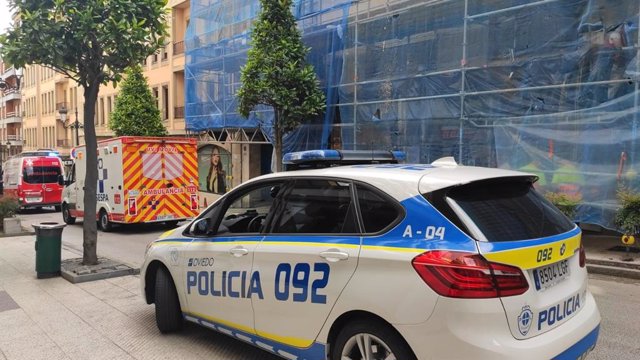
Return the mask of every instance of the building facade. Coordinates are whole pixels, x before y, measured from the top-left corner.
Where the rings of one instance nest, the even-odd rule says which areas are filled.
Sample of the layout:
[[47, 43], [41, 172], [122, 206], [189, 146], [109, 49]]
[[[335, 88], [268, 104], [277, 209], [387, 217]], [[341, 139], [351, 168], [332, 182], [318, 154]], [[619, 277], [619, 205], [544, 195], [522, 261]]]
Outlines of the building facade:
[[21, 152], [23, 144], [22, 131], [22, 119], [23, 117], [21, 104], [22, 96], [19, 89], [21, 84], [22, 74], [20, 70], [4, 62], [0, 58], [0, 72], [2, 87], [0, 90], [1, 99], [0, 100], [0, 158], [4, 160], [13, 154]]
[[[25, 151], [46, 148], [56, 149], [64, 156], [68, 156], [73, 147], [84, 143], [84, 134], [81, 126], [84, 120], [83, 111], [84, 99], [83, 88], [74, 81], [48, 68], [38, 65], [28, 65], [22, 71], [22, 85], [18, 96], [23, 100], [22, 113], [20, 120], [21, 130], [15, 130], [23, 141], [22, 146]], [[189, 17], [189, 0], [170, 0], [168, 4], [168, 33], [167, 44], [155, 54], [149, 57], [141, 64], [166, 128], [171, 135], [185, 135], [184, 112], [184, 37]], [[96, 115], [94, 121], [98, 140], [111, 137], [113, 133], [108, 127], [119, 89], [109, 85], [103, 85], [100, 90], [96, 105]]]
[[[409, 162], [429, 163], [443, 156], [453, 156], [462, 164], [527, 170], [538, 174], [541, 191], [565, 194], [579, 200], [577, 221], [595, 223], [610, 227], [617, 206], [616, 189], [627, 185], [639, 191], [640, 141], [638, 131], [640, 63], [639, 44], [640, 2], [631, 0], [294, 0], [292, 9], [306, 44], [312, 49], [307, 59], [315, 68], [327, 96], [327, 112], [318, 118], [310, 119], [285, 139], [285, 151], [319, 148], [358, 149], [404, 149]], [[273, 114], [270, 108], [258, 107], [247, 120], [238, 115], [236, 93], [240, 86], [240, 71], [250, 44], [251, 24], [260, 11], [259, 0], [191, 0], [191, 19], [186, 38], [186, 130], [197, 135], [228, 139], [230, 134], [259, 132], [270, 138]]]

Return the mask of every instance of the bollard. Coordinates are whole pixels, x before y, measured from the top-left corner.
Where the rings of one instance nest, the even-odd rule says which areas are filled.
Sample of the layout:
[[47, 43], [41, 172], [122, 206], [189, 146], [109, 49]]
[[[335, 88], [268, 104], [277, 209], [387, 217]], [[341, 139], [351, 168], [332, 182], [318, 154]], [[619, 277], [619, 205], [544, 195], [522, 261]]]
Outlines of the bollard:
[[60, 275], [61, 263], [61, 237], [63, 229], [66, 225], [55, 222], [43, 222], [38, 224], [32, 224], [35, 230], [36, 236], [35, 248], [36, 252], [36, 270], [38, 279], [50, 278]]

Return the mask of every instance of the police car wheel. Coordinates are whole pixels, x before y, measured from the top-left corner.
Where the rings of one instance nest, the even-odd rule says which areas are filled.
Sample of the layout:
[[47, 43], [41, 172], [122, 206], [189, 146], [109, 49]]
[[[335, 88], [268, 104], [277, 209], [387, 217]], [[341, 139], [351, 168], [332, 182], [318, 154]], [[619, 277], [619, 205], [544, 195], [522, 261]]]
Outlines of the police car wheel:
[[71, 225], [75, 223], [76, 219], [76, 218], [71, 216], [70, 213], [69, 209], [67, 204], [63, 204], [65, 205], [62, 205], [62, 213], [63, 219], [66, 224]]
[[112, 225], [108, 218], [108, 216], [107, 212], [103, 209], [101, 210], [100, 211], [99, 220], [99, 224], [100, 228], [103, 232], [107, 232], [111, 231], [112, 227]]
[[380, 321], [358, 320], [347, 325], [340, 331], [332, 348], [331, 355], [331, 360], [367, 359], [374, 360], [416, 360], [415, 356], [406, 343], [398, 333], [388, 325]]
[[155, 285], [155, 302], [156, 324], [161, 333], [167, 333], [177, 331], [181, 329], [183, 324], [179, 301], [177, 295], [176, 289], [171, 277], [165, 269], [161, 267], [157, 269]]

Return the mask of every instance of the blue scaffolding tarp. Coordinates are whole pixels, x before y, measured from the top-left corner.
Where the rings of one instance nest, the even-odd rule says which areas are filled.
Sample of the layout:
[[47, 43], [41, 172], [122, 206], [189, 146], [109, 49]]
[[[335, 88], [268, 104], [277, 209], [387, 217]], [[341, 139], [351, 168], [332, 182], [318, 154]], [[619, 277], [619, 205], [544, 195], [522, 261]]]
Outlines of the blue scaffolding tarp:
[[[640, 189], [638, 134], [640, 59], [638, 52], [639, 1], [635, 0], [358, 0], [296, 0], [293, 9], [306, 44], [312, 49], [307, 60], [314, 65], [327, 96], [327, 113], [309, 120], [285, 139], [286, 150], [322, 148], [405, 150], [411, 162], [430, 162], [442, 156], [454, 156], [463, 164], [519, 169], [539, 174], [542, 191], [562, 192], [581, 199], [576, 220], [613, 227], [612, 218], [617, 206], [616, 191], [622, 185]], [[186, 40], [186, 128], [194, 132], [239, 127], [271, 129], [272, 113], [268, 107], [257, 108], [248, 120], [237, 114], [235, 95], [240, 85], [240, 67], [245, 63], [252, 22], [260, 10], [259, 0], [193, 0]]]

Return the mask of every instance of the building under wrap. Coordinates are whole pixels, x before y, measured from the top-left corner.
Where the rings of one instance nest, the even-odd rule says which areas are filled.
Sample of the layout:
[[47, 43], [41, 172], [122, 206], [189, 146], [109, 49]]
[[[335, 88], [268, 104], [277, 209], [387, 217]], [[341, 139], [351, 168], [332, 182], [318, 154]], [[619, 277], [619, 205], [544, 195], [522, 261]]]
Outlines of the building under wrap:
[[[640, 190], [640, 139], [638, 133], [640, 99], [639, 0], [294, 0], [293, 10], [306, 43], [312, 49], [307, 60], [314, 65], [327, 97], [327, 111], [322, 117], [311, 119], [285, 139], [286, 151], [322, 148], [359, 149], [398, 149], [406, 151], [409, 162], [429, 163], [443, 156], [453, 156], [462, 164], [526, 170], [541, 176], [538, 185], [544, 191], [564, 192], [582, 199], [575, 220], [613, 227], [617, 188], [623, 184]], [[270, 136], [272, 113], [268, 108], [259, 108], [246, 120], [236, 112], [240, 73], [250, 42], [251, 23], [260, 10], [259, 0], [192, 0], [190, 22], [186, 39], [186, 125], [189, 132], [215, 134], [231, 129], [258, 129]]]

